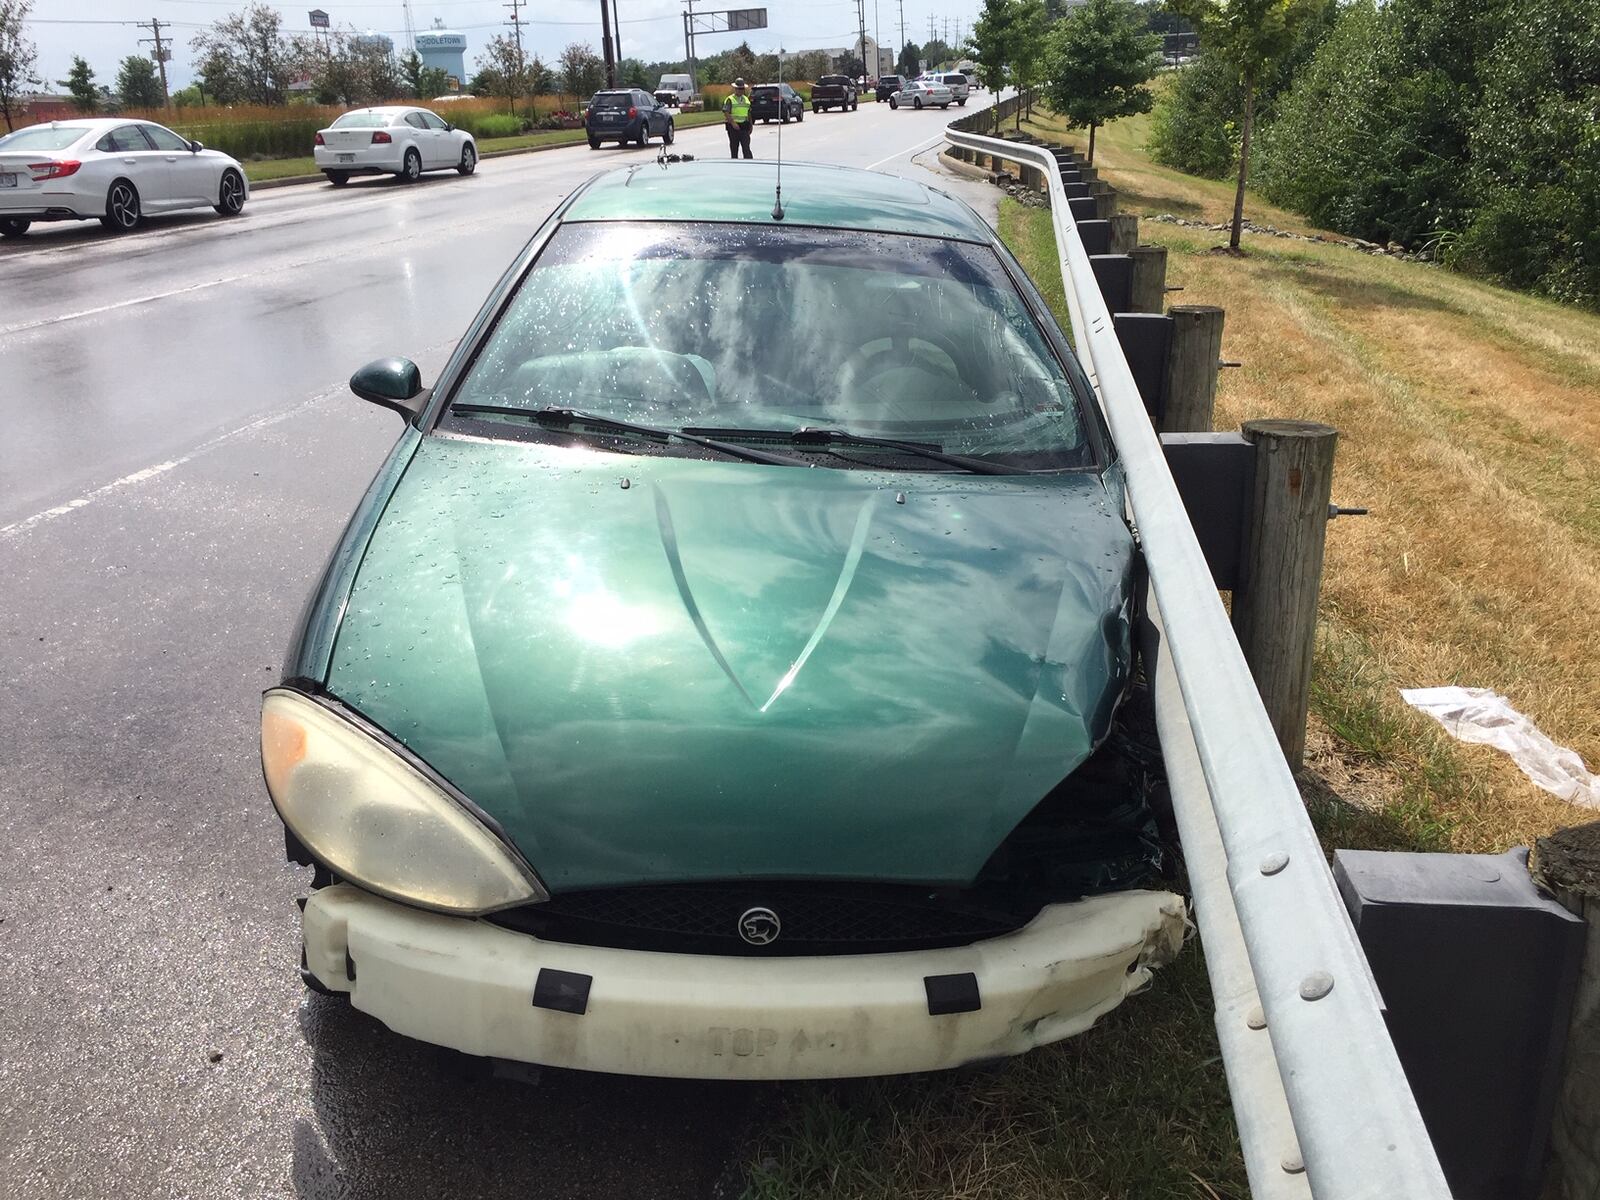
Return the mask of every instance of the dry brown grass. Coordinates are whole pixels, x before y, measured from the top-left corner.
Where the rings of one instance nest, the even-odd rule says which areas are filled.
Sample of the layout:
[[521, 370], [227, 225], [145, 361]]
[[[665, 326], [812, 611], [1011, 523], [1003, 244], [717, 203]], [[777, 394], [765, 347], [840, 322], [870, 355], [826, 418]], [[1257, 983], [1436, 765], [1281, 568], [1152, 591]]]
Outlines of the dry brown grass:
[[[1169, 282], [1183, 286], [1182, 301], [1226, 306], [1225, 356], [1246, 364], [1222, 379], [1216, 425], [1225, 430], [1253, 417], [1283, 416], [1325, 421], [1341, 429], [1335, 499], [1372, 507], [1374, 516], [1331, 526], [1319, 643], [1313, 766], [1399, 822], [1379, 841], [1463, 850], [1502, 850], [1589, 815], [1533, 787], [1505, 757], [1487, 749], [1460, 747], [1401, 703], [1399, 687], [1451, 683], [1495, 688], [1593, 766], [1600, 762], [1600, 709], [1596, 703], [1600, 646], [1600, 317], [1498, 289], [1429, 266], [1364, 255], [1338, 246], [1246, 235], [1243, 259], [1206, 254], [1220, 234], [1144, 221], [1142, 238], [1169, 247]], [[1229, 214], [1233, 189], [1152, 165], [1141, 153], [1142, 119], [1101, 132], [1098, 164], [1130, 211], [1221, 221]], [[1282, 228], [1314, 233], [1303, 221], [1250, 198], [1246, 216]]]

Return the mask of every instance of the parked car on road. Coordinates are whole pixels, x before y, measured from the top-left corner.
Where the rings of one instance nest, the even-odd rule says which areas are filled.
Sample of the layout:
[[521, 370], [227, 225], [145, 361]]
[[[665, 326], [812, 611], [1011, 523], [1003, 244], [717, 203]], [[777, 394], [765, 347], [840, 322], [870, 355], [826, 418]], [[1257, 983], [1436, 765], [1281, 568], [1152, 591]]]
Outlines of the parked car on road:
[[756, 85], [751, 89], [751, 119], [769, 123], [774, 120], [787, 124], [790, 120], [803, 121], [806, 100], [787, 83]]
[[897, 94], [903, 85], [904, 79], [899, 75], [883, 75], [876, 82], [876, 102], [881, 102]]
[[479, 157], [474, 137], [427, 109], [405, 106], [359, 108], [340, 115], [330, 126], [316, 133], [313, 150], [315, 164], [334, 186], [344, 186], [352, 176], [390, 174], [407, 183], [416, 182], [424, 172], [453, 169], [464, 176], [474, 173]]
[[641, 89], [620, 89], [595, 93], [585, 112], [585, 129], [591, 150], [598, 150], [604, 141], [615, 140], [620, 147], [632, 142], [640, 146], [646, 145], [651, 137], [661, 137], [663, 145], [671, 145], [675, 139], [675, 125], [671, 109]]
[[935, 106], [946, 110], [954, 100], [953, 92], [941, 82], [920, 79], [905, 82], [899, 91], [888, 99], [892, 108], [907, 107], [919, 110], [925, 107]]
[[549, 216], [499, 283], [430, 390], [411, 360], [386, 358], [355, 372], [352, 390], [404, 415], [403, 433], [347, 526], [302, 617], [281, 681], [262, 701], [261, 763], [292, 861], [313, 868], [301, 918], [304, 980], [406, 1035], [481, 1056], [636, 1075], [756, 1079], [876, 1075], [981, 1063], [1075, 1035], [1134, 992], [1182, 946], [1186, 906], [1153, 878], [1144, 776], [1112, 731], [1131, 673], [1142, 573], [1115, 447], [1071, 346], [993, 229], [961, 202], [922, 184], [866, 171], [786, 163], [781, 224], [772, 215], [777, 163], [721, 160], [598, 174]]
[[964, 107], [969, 97], [971, 88], [970, 82], [965, 74], [958, 72], [947, 72], [924, 77], [928, 82], [941, 83], [951, 91], [957, 106]]
[[96, 219], [113, 232], [131, 231], [149, 214], [208, 205], [226, 217], [241, 213], [250, 191], [240, 162], [153, 122], [118, 118], [62, 121], [29, 126], [0, 138], [0, 237], [22, 237], [34, 222]]
[[680, 95], [676, 90], [668, 89], [658, 89], [653, 93], [653, 97], [657, 103], [673, 109], [680, 108], [682, 103]]
[[859, 105], [859, 91], [854, 81], [843, 75], [826, 75], [821, 77], [812, 85], [811, 104], [813, 114], [837, 107], [845, 111], [855, 111]]

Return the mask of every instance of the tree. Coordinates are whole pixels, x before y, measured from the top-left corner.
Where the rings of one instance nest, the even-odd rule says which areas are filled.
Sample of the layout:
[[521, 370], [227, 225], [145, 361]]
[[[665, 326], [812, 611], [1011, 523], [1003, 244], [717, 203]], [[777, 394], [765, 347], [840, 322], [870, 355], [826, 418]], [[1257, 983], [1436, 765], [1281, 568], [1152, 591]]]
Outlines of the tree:
[[419, 54], [414, 49], [399, 57], [398, 66], [399, 74], [413, 97], [422, 98], [427, 94], [422, 87], [422, 75], [424, 65]]
[[530, 94], [540, 96], [554, 92], [556, 86], [553, 71], [536, 56], [527, 63], [527, 87]]
[[145, 55], [130, 55], [123, 60], [119, 69], [116, 84], [116, 93], [125, 109], [150, 109], [164, 107], [165, 97], [154, 63]]
[[1097, 127], [1109, 120], [1150, 111], [1154, 99], [1147, 85], [1161, 62], [1161, 37], [1143, 32], [1143, 18], [1131, 0], [1088, 0], [1054, 29], [1047, 42], [1045, 98], [1054, 111], [1065, 118], [1070, 127], [1089, 129], [1088, 162], [1093, 165]]
[[[1049, 28], [1049, 20], [1044, 0], [1014, 0], [1013, 15], [1009, 40], [1011, 69], [1018, 88], [1028, 95], [1027, 111], [1031, 119], [1033, 90], [1044, 77], [1045, 49]], [[1019, 105], [1016, 116], [1016, 128], [1020, 130], [1022, 110]]]
[[471, 82], [474, 94], [486, 94], [506, 99], [511, 112], [515, 115], [517, 98], [528, 93], [527, 63], [523, 50], [512, 35], [500, 34], [490, 39], [478, 61], [478, 73]]
[[620, 63], [617, 74], [619, 86], [651, 90], [653, 86], [644, 63], [636, 58], [626, 58]]
[[66, 79], [56, 81], [58, 86], [66, 89], [73, 96], [75, 108], [84, 113], [94, 113], [99, 107], [100, 90], [95, 82], [95, 72], [81, 56], [74, 56], [71, 68]]
[[1196, 25], [1205, 54], [1219, 58], [1239, 83], [1243, 101], [1239, 166], [1229, 248], [1239, 252], [1245, 191], [1249, 173], [1250, 147], [1258, 89], [1294, 47], [1301, 22], [1319, 12], [1314, 0], [1171, 0], [1170, 8]]
[[916, 42], [907, 41], [902, 48], [896, 62], [896, 70], [902, 77], [913, 77], [918, 74], [921, 55], [921, 49]]
[[281, 14], [261, 3], [252, 3], [247, 9], [218, 20], [191, 40], [191, 47], [197, 52], [203, 88], [220, 104], [239, 102], [275, 106], [285, 102], [287, 85], [305, 70], [300, 49], [282, 34]]
[[920, 57], [927, 62], [929, 68], [933, 69], [945, 63], [953, 57], [955, 51], [941, 39], [935, 37], [921, 48]]
[[565, 48], [560, 57], [560, 68], [563, 90], [580, 99], [591, 95], [601, 89], [604, 77], [604, 64], [588, 43], [572, 43]]
[[24, 25], [32, 6], [32, 0], [0, 0], [0, 115], [4, 116], [8, 131], [14, 128], [22, 93], [29, 88], [40, 86], [43, 82], [34, 72], [37, 56], [36, 45], [24, 37]]
[[[997, 94], [1010, 83], [1011, 42], [1017, 0], [984, 0], [983, 8], [969, 35], [969, 45], [985, 85]], [[999, 119], [996, 114], [995, 127], [998, 131]], [[998, 113], [998, 104], [989, 110]]]

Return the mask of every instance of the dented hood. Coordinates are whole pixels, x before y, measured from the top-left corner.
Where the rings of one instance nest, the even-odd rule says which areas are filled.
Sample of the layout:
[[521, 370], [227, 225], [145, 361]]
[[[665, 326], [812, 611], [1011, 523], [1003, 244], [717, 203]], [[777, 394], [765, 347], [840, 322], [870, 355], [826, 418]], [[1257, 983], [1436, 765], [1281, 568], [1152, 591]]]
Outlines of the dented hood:
[[1014, 825], [1102, 739], [1127, 675], [1132, 542], [1117, 493], [1095, 475], [1004, 476], [783, 467], [437, 436], [425, 439], [380, 520], [353, 586], [329, 667], [328, 690], [398, 738], [498, 820], [553, 890], [635, 883], [747, 877], [969, 882]]

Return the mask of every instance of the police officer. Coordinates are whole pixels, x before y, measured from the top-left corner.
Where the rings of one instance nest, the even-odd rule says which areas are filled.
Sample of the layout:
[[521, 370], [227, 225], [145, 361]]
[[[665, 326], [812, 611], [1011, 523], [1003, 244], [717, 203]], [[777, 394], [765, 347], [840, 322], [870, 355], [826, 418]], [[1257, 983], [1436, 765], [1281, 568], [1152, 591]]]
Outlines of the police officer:
[[731, 158], [738, 159], [742, 149], [744, 159], [752, 159], [751, 140], [753, 121], [751, 110], [751, 99], [746, 90], [745, 80], [741, 77], [734, 81], [732, 93], [724, 99], [722, 109], [729, 142]]

